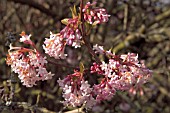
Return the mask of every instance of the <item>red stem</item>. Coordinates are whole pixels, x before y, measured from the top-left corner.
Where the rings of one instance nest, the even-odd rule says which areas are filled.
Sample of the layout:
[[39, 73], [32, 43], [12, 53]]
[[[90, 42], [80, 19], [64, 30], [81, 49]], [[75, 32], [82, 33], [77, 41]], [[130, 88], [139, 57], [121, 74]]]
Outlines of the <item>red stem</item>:
[[80, 19], [82, 23], [81, 26], [81, 28], [82, 38], [85, 44], [88, 49], [88, 50], [90, 53], [95, 59], [97, 63], [101, 64], [101, 61], [100, 60], [93, 50], [91, 46], [89, 40], [88, 42], [87, 37], [84, 32], [85, 31], [84, 27], [84, 23], [83, 12], [82, 13], [83, 7], [83, 0], [81, 0], [80, 7], [80, 11], [81, 19]]

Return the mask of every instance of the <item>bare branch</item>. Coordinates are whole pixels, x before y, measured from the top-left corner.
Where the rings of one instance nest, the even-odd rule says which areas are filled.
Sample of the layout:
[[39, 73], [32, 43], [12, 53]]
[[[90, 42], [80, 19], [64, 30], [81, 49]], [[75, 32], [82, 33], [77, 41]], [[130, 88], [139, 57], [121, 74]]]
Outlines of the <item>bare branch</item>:
[[43, 13], [45, 13], [45, 14], [54, 18], [58, 17], [57, 16], [57, 13], [53, 12], [52, 10], [48, 9], [45, 7], [37, 3], [32, 0], [7, 0], [9, 1], [13, 1], [13, 2], [22, 4], [27, 5], [34, 8], [39, 10]]

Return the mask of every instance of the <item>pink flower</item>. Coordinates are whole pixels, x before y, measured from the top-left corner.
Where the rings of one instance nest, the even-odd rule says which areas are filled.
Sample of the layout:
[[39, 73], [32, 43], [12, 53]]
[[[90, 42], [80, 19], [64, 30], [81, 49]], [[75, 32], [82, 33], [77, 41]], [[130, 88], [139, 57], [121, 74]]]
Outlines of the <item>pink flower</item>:
[[80, 43], [81, 45], [81, 40], [82, 38], [81, 33], [78, 27], [79, 27], [79, 21], [77, 16], [76, 18], [70, 19], [68, 19], [68, 22], [67, 26], [59, 33], [62, 35], [62, 39], [63, 37], [66, 41], [67, 45], [70, 45], [76, 48], [81, 46]]
[[30, 35], [26, 35], [24, 31], [19, 35], [23, 37], [20, 38], [20, 42], [24, 42], [24, 43], [32, 45], [34, 43], [30, 40], [31, 34]]
[[104, 50], [103, 46], [98, 46], [97, 44], [93, 46], [93, 50], [96, 52], [94, 53], [105, 54], [108, 56], [112, 56], [114, 54], [110, 52], [112, 51], [111, 50], [107, 51]]
[[103, 70], [102, 72], [100, 65], [98, 65], [98, 64], [94, 62], [93, 65], [93, 67], [92, 65], [90, 71], [91, 69], [91, 73], [93, 73], [97, 72], [99, 74], [103, 74]]
[[[129, 90], [133, 87], [139, 88], [142, 84], [146, 83], [151, 76], [151, 71], [145, 67], [144, 63], [142, 61], [140, 65], [140, 63], [138, 59], [138, 55], [134, 54], [135, 53], [130, 53], [122, 55], [117, 55], [113, 54], [109, 51], [105, 51], [102, 46], [95, 45], [93, 49], [95, 50], [95, 52], [101, 53], [107, 55], [109, 59], [108, 63], [105, 63], [103, 60], [102, 64], [99, 65], [94, 63], [92, 67], [91, 65], [91, 71], [92, 73], [97, 72], [103, 72], [100, 74], [104, 75], [104, 79], [108, 80], [107, 81], [106, 83], [104, 82], [101, 83], [105, 85], [107, 83], [115, 89], [118, 90]], [[99, 85], [97, 85], [98, 89], [100, 89]]]
[[107, 14], [106, 9], [102, 8], [92, 8], [92, 6], [93, 6], [97, 3], [95, 2], [94, 2], [91, 4], [89, 1], [84, 7], [82, 11], [83, 11], [84, 15], [84, 19], [90, 24], [94, 24], [92, 23], [98, 24], [106, 22], [110, 19], [107, 19], [111, 16]]
[[75, 73], [70, 75], [69, 75], [62, 80], [59, 79], [58, 81], [59, 85], [63, 90], [63, 96], [65, 100], [63, 103], [67, 106], [74, 106], [72, 107], [80, 106], [84, 104], [86, 104], [86, 107], [91, 108], [95, 103], [95, 101], [91, 94], [92, 90], [92, 88], [90, 88], [90, 86], [86, 80], [85, 82], [83, 76], [82, 78], [82, 73], [75, 71]]
[[93, 51], [94, 49], [96, 54], [97, 53], [104, 54], [105, 53], [105, 49], [104, 51], [103, 46], [98, 46], [97, 44], [93, 46]]
[[11, 46], [10, 50], [9, 48], [9, 55], [8, 53], [6, 61], [9, 66], [10, 64], [13, 72], [18, 73], [18, 76], [24, 86], [25, 85], [27, 87], [33, 87], [31, 86], [36, 85], [36, 82], [42, 80], [42, 81], [45, 80], [51, 79], [54, 74], [51, 74], [51, 72], [47, 72], [46, 68], [45, 67], [46, 62], [47, 64], [46, 57], [43, 57], [35, 50], [24, 48], [18, 47], [14, 47]]
[[95, 85], [93, 87], [93, 91], [96, 96], [96, 100], [98, 104], [99, 103], [104, 100], [111, 100], [111, 99], [115, 93], [116, 91], [113, 85], [112, 87], [112, 84], [110, 84], [109, 80], [104, 78], [100, 83], [101, 84]]
[[65, 42], [60, 34], [53, 34], [51, 31], [50, 33], [50, 37], [48, 40], [47, 37], [44, 43], [43, 48], [45, 51], [45, 53], [49, 54], [50, 56], [55, 58], [56, 59], [61, 59], [59, 58], [64, 59], [65, 59], [67, 55], [68, 54], [64, 54], [65, 46]]

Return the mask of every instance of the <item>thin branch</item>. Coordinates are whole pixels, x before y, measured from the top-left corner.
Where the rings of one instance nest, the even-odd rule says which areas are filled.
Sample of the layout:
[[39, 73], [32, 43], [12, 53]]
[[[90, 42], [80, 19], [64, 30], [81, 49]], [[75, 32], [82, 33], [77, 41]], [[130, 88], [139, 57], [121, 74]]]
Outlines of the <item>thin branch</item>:
[[59, 67], [65, 67], [70, 68], [79, 69], [79, 67], [76, 67], [63, 64], [59, 64], [53, 61], [49, 60], [47, 60], [48, 62], [55, 65]]
[[124, 8], [125, 6], [124, 11], [124, 16], [123, 25], [124, 23], [123, 28], [125, 32], [127, 29], [128, 17], [128, 4], [125, 4]]
[[53, 12], [52, 10], [48, 9], [45, 7], [37, 3], [32, 0], [9, 0], [7, 1], [12, 1], [16, 3], [24, 4], [25, 5], [29, 5], [29, 6], [39, 10], [47, 15], [52, 17], [55, 18], [57, 17], [57, 13]]
[[2, 111], [4, 109], [10, 109], [12, 107], [14, 109], [22, 108], [30, 110], [31, 112], [32, 113], [36, 111], [38, 112], [49, 113], [56, 113], [56, 112], [48, 110], [48, 109], [41, 107], [35, 106], [37, 105], [32, 105], [26, 102], [12, 102], [10, 106], [2, 105], [0, 107], [0, 111]]
[[82, 11], [83, 9], [83, 0], [81, 0], [80, 7], [81, 23], [82, 21], [81, 27], [81, 31], [83, 40], [85, 44], [88, 49], [88, 50], [93, 57], [95, 58], [96, 62], [100, 64], [102, 62], [100, 60], [93, 50], [91, 46], [89, 40], [88, 42], [87, 37], [84, 32], [85, 32], [84, 25], [84, 20]]
[[93, 57], [94, 57], [98, 64], [99, 63], [100, 65], [101, 61], [100, 60], [93, 50], [89, 42], [84, 35], [83, 39], [87, 48], [88, 48], [88, 50]]

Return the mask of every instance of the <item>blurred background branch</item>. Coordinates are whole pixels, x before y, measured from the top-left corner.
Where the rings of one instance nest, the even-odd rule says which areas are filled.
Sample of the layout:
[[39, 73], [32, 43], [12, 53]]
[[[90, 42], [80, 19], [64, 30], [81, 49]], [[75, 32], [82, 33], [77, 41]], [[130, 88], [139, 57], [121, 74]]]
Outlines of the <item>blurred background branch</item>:
[[57, 17], [57, 13], [52, 11], [49, 6], [49, 8], [44, 7], [44, 6], [39, 4], [36, 2], [32, 0], [7, 0], [15, 3], [21, 3], [19, 4], [27, 5], [34, 8], [39, 10], [43, 13], [45, 13], [45, 14], [54, 18]]

